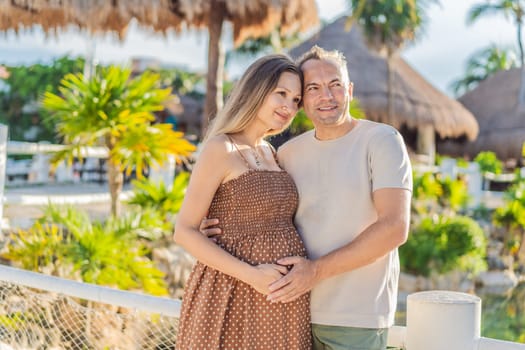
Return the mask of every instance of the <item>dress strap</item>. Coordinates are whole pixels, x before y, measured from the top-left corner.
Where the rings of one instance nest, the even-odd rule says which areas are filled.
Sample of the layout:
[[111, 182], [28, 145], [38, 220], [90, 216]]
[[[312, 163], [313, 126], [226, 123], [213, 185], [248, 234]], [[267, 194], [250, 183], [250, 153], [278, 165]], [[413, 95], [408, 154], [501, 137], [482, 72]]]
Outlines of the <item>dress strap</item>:
[[235, 142], [231, 136], [226, 134], [226, 135], [230, 141], [233, 145], [237, 152], [240, 156], [244, 162], [246, 166], [248, 169], [252, 169], [251, 165], [249, 163], [238, 147], [238, 146]]
[[272, 152], [273, 157], [277, 165], [281, 170], [283, 169], [279, 162], [277, 155], [277, 152], [273, 145], [269, 142], [266, 141], [269, 147]]

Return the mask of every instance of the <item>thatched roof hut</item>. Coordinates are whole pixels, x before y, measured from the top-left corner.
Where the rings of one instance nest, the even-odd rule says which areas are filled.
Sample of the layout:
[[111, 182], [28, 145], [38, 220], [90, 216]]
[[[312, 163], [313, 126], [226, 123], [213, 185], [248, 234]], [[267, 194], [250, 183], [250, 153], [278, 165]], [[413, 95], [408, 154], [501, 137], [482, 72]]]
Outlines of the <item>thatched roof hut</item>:
[[129, 23], [134, 17], [142, 26], [150, 28], [156, 31], [163, 32], [169, 29], [181, 30], [183, 25], [183, 18], [170, 10], [169, 1], [157, 1], [153, 2], [141, 0], [127, 1], [85, 0], [67, 0], [61, 1], [43, 0], [37, 1], [15, 0], [0, 0], [0, 31], [13, 30], [17, 32], [23, 30], [29, 29], [38, 24], [46, 33], [51, 34], [70, 27], [75, 27], [93, 33], [115, 32], [122, 38], [125, 34]]
[[347, 59], [350, 78], [354, 85], [354, 96], [358, 98], [366, 114], [368, 119], [384, 122], [400, 128], [404, 125], [412, 129], [419, 129], [423, 127], [431, 127], [441, 138], [466, 136], [470, 141], [476, 138], [478, 131], [478, 125], [473, 115], [459, 103], [443, 94], [428, 82], [399, 56], [395, 56], [391, 60], [393, 96], [393, 110], [390, 117], [388, 111], [388, 69], [386, 59], [372, 52], [367, 48], [360, 28], [355, 24], [349, 33], [345, 29], [346, 18], [343, 17], [328, 25], [308, 40], [291, 50], [290, 54], [295, 57], [299, 56], [315, 45], [331, 50], [336, 49], [342, 52]]
[[521, 159], [522, 146], [525, 141], [525, 106], [519, 105], [518, 98], [520, 90], [521, 78], [520, 68], [513, 69], [496, 73], [482, 82], [473, 90], [459, 98], [460, 102], [475, 115], [480, 127], [479, 137], [474, 141], [457, 143], [451, 140], [438, 144], [438, 150], [452, 155], [473, 157], [481, 151], [494, 151], [500, 159]]
[[[145, 0], [63, 0], [59, 1], [49, 0], [28, 1], [24, 0], [0, 0], [0, 31], [12, 30], [17, 31], [29, 29], [36, 25], [41, 26], [46, 33], [53, 33], [71, 26], [94, 33], [116, 32], [123, 38], [130, 21], [135, 18], [141, 26], [150, 28], [157, 32], [165, 32], [170, 29], [178, 31], [191, 27], [206, 28], [213, 14], [211, 5], [218, 1], [202, 0], [182, 0], [178, 1], [162, 0], [153, 1]], [[239, 44], [249, 37], [264, 35], [279, 25], [282, 32], [307, 29], [318, 22], [314, 1], [288, 0], [222, 0], [225, 7], [225, 19], [232, 22], [235, 43]]]

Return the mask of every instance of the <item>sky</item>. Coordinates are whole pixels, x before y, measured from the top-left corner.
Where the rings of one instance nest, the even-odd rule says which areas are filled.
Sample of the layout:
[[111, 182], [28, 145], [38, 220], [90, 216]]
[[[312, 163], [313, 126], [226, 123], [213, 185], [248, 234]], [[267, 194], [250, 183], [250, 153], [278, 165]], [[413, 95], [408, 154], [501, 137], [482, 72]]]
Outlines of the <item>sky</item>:
[[[123, 42], [119, 42], [115, 37], [107, 36], [103, 38], [93, 39], [84, 34], [73, 32], [62, 33], [57, 37], [46, 37], [38, 28], [31, 32], [16, 35], [12, 33], [0, 33], [0, 64], [14, 65], [50, 62], [53, 58], [66, 54], [85, 56], [89, 52], [93, 52], [96, 63], [128, 63], [132, 57], [155, 58], [168, 65], [177, 65], [191, 70], [205, 72], [206, 64], [207, 36], [205, 32], [192, 31], [181, 35], [170, 34], [166, 37], [139, 29], [136, 25], [131, 25], [127, 36]], [[440, 90], [451, 96], [450, 83], [464, 73], [467, 60], [471, 55], [493, 43], [506, 47], [516, 47], [516, 31], [512, 20], [507, 20], [502, 16], [484, 17], [472, 26], [466, 26], [465, 21], [467, 10], [474, 4], [483, 0], [440, 0], [440, 5], [432, 5], [427, 12], [428, 20], [423, 33], [416, 42], [403, 49], [402, 54], [409, 64]], [[347, 0], [316, 0], [320, 17], [324, 20], [333, 20], [347, 12]], [[245, 68], [241, 63], [229, 68], [230, 75], [236, 75]], [[231, 41], [226, 34], [226, 48], [231, 47]]]

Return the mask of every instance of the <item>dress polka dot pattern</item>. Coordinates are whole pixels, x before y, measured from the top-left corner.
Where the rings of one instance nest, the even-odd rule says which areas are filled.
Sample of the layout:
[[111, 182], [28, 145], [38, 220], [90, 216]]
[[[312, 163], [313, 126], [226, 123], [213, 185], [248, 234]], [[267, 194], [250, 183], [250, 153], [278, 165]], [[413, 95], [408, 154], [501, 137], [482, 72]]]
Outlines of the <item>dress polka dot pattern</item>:
[[[309, 298], [307, 294], [290, 303], [278, 303], [272, 304], [266, 301], [266, 296], [259, 293], [250, 286], [236, 279], [197, 262], [187, 282], [182, 307], [177, 345], [177, 350], [232, 349], [268, 350], [281, 349], [311, 349]], [[297, 207], [298, 197], [294, 182], [286, 172], [250, 169], [240, 176], [221, 185], [218, 189], [211, 204], [209, 214], [209, 218], [219, 218], [222, 234], [218, 236], [218, 244], [229, 253], [250, 264], [274, 263], [280, 258], [293, 255], [306, 256], [306, 251], [293, 224], [293, 217]]]

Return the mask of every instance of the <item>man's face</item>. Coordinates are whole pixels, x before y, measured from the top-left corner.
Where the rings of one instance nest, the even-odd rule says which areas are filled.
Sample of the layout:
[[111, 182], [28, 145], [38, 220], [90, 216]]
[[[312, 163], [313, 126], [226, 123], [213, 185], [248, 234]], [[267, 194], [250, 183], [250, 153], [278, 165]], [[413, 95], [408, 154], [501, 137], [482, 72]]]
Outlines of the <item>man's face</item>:
[[326, 60], [322, 60], [312, 59], [305, 62], [302, 67], [304, 75], [304, 85], [303, 108], [306, 114], [312, 121], [315, 127], [319, 128], [338, 125], [343, 123], [347, 116], [352, 95], [352, 85], [347, 82], [347, 79], [343, 79], [341, 71], [334, 61]]

